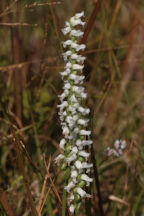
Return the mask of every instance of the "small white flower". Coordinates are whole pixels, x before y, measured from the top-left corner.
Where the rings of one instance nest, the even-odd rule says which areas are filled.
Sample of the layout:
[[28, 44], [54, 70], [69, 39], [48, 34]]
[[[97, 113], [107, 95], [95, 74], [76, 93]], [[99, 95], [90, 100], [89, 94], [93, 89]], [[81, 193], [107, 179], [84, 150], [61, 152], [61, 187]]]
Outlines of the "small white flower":
[[64, 42], [62, 42], [64, 48], [65, 48], [73, 43], [72, 40], [68, 40]]
[[63, 129], [63, 133], [66, 137], [69, 133], [69, 131], [68, 127], [64, 127]]
[[87, 98], [87, 94], [82, 92], [78, 95], [82, 98], [85, 99]]
[[67, 101], [63, 101], [63, 103], [57, 106], [63, 109], [64, 108], [68, 106], [68, 105]]
[[83, 167], [82, 163], [81, 162], [77, 160], [75, 163], [76, 168], [78, 169], [82, 169]]
[[87, 194], [83, 189], [79, 188], [77, 188], [77, 191], [79, 195], [83, 198], [84, 197], [89, 197], [90, 199], [91, 195]]
[[64, 158], [64, 157], [65, 156], [61, 154], [59, 155], [55, 158], [55, 163], [60, 163], [58, 162]]
[[60, 145], [60, 148], [64, 149], [65, 143], [66, 145], [66, 140], [64, 139], [63, 138], [60, 142], [59, 147]]
[[69, 90], [71, 87], [70, 83], [65, 83], [63, 89]]
[[76, 114], [76, 108], [73, 106], [69, 106], [68, 109], [72, 114]]
[[74, 195], [72, 193], [68, 198], [68, 200], [72, 201], [73, 199], [74, 201]]
[[72, 94], [70, 98], [71, 102], [73, 102], [77, 103], [78, 102], [76, 97], [73, 93], [73, 96]]
[[82, 142], [79, 138], [77, 141], [76, 139], [76, 144], [77, 146], [81, 146], [82, 144]]
[[72, 182], [73, 181], [69, 182], [67, 186], [64, 187], [64, 188], [67, 192], [71, 192], [69, 191], [76, 185]]
[[85, 120], [87, 119], [79, 119], [78, 122], [78, 124], [85, 126], [87, 126], [88, 120], [89, 119]]
[[73, 30], [69, 33], [73, 36], [78, 37], [82, 37], [84, 33], [82, 31], [78, 30]]
[[72, 149], [72, 153], [75, 153], [75, 155], [78, 151], [77, 147], [73, 147]]
[[68, 56], [70, 56], [72, 53], [72, 51], [68, 50], [68, 51], [62, 54], [65, 62], [66, 60], [67, 62]]
[[71, 172], [71, 178], [77, 178], [78, 174], [79, 173], [75, 170], [74, 170], [72, 171]]
[[81, 70], [85, 67], [82, 65], [74, 64], [72, 67], [74, 70]]
[[70, 211], [73, 215], [75, 208], [75, 207], [72, 203], [69, 208]]
[[83, 11], [79, 13], [74, 14], [76, 15], [74, 16], [78, 19], [84, 16], [84, 11]]
[[94, 180], [88, 176], [89, 175], [83, 174], [81, 175], [81, 179], [88, 182], [92, 182]]
[[84, 115], [86, 115], [90, 113], [90, 109], [88, 107], [87, 109], [82, 107], [78, 107], [78, 111], [82, 113]]
[[72, 154], [72, 155], [66, 158], [66, 160], [68, 163], [69, 164], [77, 158], [78, 157], [74, 154]]
[[81, 130], [80, 131], [80, 135], [85, 135], [89, 136], [91, 133], [91, 131]]
[[70, 69], [72, 66], [71, 62], [67, 62], [65, 67], [66, 69]]
[[58, 96], [62, 102], [69, 94], [69, 91], [66, 89], [62, 94]]
[[82, 143], [83, 146], [91, 145], [93, 142], [94, 141], [88, 140], [83, 140]]
[[80, 151], [79, 154], [81, 156], [87, 158], [89, 157], [90, 153], [88, 153], [85, 151]]
[[62, 31], [64, 35], [65, 35], [71, 31], [71, 30], [70, 26], [63, 28]]
[[[84, 50], [86, 48], [85, 44], [82, 44], [78, 45], [78, 44], [71, 41], [71, 44], [69, 41], [69, 45], [71, 45], [71, 47], [77, 51]], [[65, 45], [65, 47], [66, 47], [66, 46]]]
[[73, 16], [70, 20], [70, 21], [72, 25], [73, 26], [80, 25], [84, 26], [85, 24], [85, 22], [83, 22], [79, 19], [77, 19], [74, 17]]
[[82, 168], [86, 168], [86, 169], [94, 167], [93, 166], [93, 164], [90, 164], [86, 162], [83, 162], [82, 164]]

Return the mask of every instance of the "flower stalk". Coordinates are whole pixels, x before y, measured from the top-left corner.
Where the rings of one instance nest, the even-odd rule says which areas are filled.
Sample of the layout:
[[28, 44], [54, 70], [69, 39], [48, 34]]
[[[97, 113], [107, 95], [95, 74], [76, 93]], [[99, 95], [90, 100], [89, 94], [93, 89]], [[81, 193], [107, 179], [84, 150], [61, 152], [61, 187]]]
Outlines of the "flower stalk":
[[93, 165], [88, 162], [90, 154], [86, 150], [87, 146], [91, 146], [92, 142], [89, 138], [92, 131], [86, 130], [89, 120], [88, 116], [90, 112], [89, 108], [83, 106], [84, 103], [87, 97], [84, 86], [83, 85], [85, 77], [82, 73], [84, 66], [85, 57], [79, 54], [79, 51], [83, 51], [86, 47], [85, 44], [78, 44], [78, 39], [83, 36], [83, 32], [76, 27], [79, 26], [83, 26], [86, 24], [80, 19], [84, 16], [84, 12], [76, 13], [75, 16], [71, 17], [69, 22], [66, 22], [64, 29], [62, 29], [63, 34], [69, 36], [69, 39], [63, 42], [62, 41], [63, 47], [67, 50], [62, 54], [65, 62], [65, 70], [62, 72], [60, 72], [62, 79], [64, 83], [63, 88], [63, 93], [59, 97], [61, 104], [57, 106], [59, 107], [59, 112], [61, 123], [62, 128], [63, 138], [60, 142], [60, 147], [65, 153], [60, 155], [54, 160], [61, 165], [61, 170], [65, 171], [65, 177], [67, 184], [64, 189], [69, 193], [67, 200], [68, 200], [69, 208], [70, 212], [77, 215], [83, 199], [87, 197], [92, 197], [88, 194], [87, 194], [84, 188], [89, 186], [93, 179], [88, 176], [89, 171]]

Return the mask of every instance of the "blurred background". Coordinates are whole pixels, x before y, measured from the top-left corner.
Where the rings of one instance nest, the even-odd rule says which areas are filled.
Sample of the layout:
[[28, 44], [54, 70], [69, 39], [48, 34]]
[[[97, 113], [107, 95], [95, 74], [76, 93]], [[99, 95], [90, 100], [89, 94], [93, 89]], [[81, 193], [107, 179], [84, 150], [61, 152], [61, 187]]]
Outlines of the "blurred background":
[[[82, 54], [86, 57], [84, 72], [86, 78], [85, 84], [88, 95], [88, 104], [91, 110], [90, 120], [90, 127], [93, 132], [94, 150], [101, 193], [101, 200], [98, 195], [96, 186], [94, 181], [90, 189], [93, 195], [92, 199], [85, 201], [79, 215], [134, 216], [144, 216], [144, 210], [144, 84], [144, 0], [131, 1], [127, 0], [100, 0], [62, 0], [58, 1], [46, 0], [1, 0], [0, 7], [0, 216], [26, 216], [33, 215], [44, 216], [61, 215], [61, 207], [63, 188], [63, 174], [52, 160], [60, 153], [59, 142], [62, 136], [58, 114], [57, 104], [59, 103], [58, 96], [62, 91], [62, 82], [59, 72], [63, 71], [64, 63], [61, 54], [63, 52], [61, 42], [65, 39], [61, 31], [66, 21], [76, 12], [85, 11], [85, 19], [86, 23], [85, 34], [82, 40], [88, 46]], [[105, 154], [105, 149], [113, 147], [115, 140], [126, 140], [127, 146], [119, 158], [112, 155]], [[104, 213], [99, 210], [101, 204]]]

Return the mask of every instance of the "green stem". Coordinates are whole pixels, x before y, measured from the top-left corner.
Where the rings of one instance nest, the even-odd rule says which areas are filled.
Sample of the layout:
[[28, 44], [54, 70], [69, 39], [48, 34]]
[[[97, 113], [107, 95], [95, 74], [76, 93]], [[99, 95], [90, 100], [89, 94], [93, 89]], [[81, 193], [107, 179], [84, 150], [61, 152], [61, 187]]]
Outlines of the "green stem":
[[62, 216], [65, 216], [66, 214], [66, 191], [67, 190], [63, 189], [63, 193], [62, 202]]

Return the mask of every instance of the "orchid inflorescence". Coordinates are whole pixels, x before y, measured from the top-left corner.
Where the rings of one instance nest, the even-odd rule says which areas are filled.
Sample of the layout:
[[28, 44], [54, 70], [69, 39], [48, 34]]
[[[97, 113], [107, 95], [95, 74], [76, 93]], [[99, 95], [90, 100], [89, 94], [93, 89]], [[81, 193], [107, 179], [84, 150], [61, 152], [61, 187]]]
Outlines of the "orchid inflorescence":
[[126, 148], [127, 144], [125, 140], [120, 140], [122, 139], [118, 140], [115, 141], [113, 146], [115, 147], [113, 148], [108, 147], [104, 150], [104, 154], [107, 156], [113, 156], [111, 155], [118, 157], [122, 155], [125, 148]]
[[81, 30], [77, 30], [76, 27], [81, 25], [82, 27], [86, 24], [80, 18], [84, 16], [84, 12], [80, 13], [76, 13], [75, 16], [71, 17], [70, 21], [65, 23], [65, 27], [62, 31], [64, 35], [69, 35], [69, 39], [62, 43], [64, 48], [67, 48], [67, 51], [62, 54], [65, 62], [65, 68], [64, 72], [60, 72], [63, 82], [64, 80], [63, 93], [59, 96], [61, 104], [58, 106], [60, 111], [59, 112], [61, 123], [62, 128], [62, 132], [64, 137], [60, 142], [60, 147], [64, 153], [59, 155], [55, 160], [61, 165], [61, 169], [67, 173], [67, 184], [64, 189], [69, 193], [68, 200], [69, 208], [71, 213], [78, 212], [81, 205], [82, 199], [86, 197], [92, 197], [86, 193], [83, 187], [88, 186], [94, 180], [87, 175], [90, 171], [90, 169], [93, 165], [87, 162], [90, 155], [86, 150], [86, 146], [91, 146], [92, 142], [89, 137], [92, 131], [86, 130], [89, 120], [87, 117], [90, 112], [90, 109], [83, 106], [84, 101], [87, 97], [83, 84], [85, 77], [82, 73], [84, 66], [85, 57], [79, 54], [79, 51], [83, 51], [86, 47], [85, 44], [78, 44], [78, 39], [83, 36], [83, 32]]

